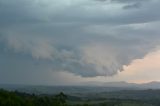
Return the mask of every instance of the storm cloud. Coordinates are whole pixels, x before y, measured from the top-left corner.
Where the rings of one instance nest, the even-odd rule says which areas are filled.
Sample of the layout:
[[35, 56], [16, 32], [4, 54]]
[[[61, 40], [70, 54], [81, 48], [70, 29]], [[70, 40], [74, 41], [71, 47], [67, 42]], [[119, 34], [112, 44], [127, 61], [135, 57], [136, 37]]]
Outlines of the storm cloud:
[[[6, 57], [1, 60], [0, 65], [2, 68], [1, 73], [6, 73], [5, 71], [12, 73], [16, 70], [21, 71], [25, 74], [27, 70], [31, 75], [33, 70], [42, 73], [48, 72], [48, 70], [55, 72], [67, 72], [84, 77], [107, 76], [112, 76], [123, 70], [123, 67], [130, 64], [135, 59], [143, 58], [147, 54], [157, 49], [159, 45], [160, 33], [158, 27], [160, 27], [160, 14], [158, 13], [160, 2], [157, 0], [141, 0], [143, 1], [135, 0], [65, 0], [12, 0], [0, 0], [0, 49], [0, 53], [1, 57]], [[13, 69], [11, 60], [16, 62], [13, 64], [17, 67]], [[17, 65], [21, 63], [21, 66]]]

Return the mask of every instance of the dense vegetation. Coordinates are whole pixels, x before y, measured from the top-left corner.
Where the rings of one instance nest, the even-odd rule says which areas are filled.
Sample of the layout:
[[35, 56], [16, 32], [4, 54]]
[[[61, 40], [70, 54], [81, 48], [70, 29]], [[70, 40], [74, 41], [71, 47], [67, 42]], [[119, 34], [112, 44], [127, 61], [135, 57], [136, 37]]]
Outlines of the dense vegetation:
[[21, 93], [17, 91], [10, 91], [2, 90], [1, 88], [0, 93], [0, 106], [160, 106], [160, 103], [158, 99], [142, 100], [129, 99], [111, 98], [105, 99], [107, 98], [101, 98], [93, 100], [82, 100], [73, 96], [66, 95], [62, 92], [56, 95], [37, 95], [33, 94]]
[[0, 106], [67, 106], [67, 103], [66, 102], [67, 96], [62, 93], [62, 92], [57, 95], [53, 96], [37, 95], [32, 94], [31, 96], [31, 94], [16, 92], [18, 91], [13, 92], [9, 92], [4, 90], [0, 90]]

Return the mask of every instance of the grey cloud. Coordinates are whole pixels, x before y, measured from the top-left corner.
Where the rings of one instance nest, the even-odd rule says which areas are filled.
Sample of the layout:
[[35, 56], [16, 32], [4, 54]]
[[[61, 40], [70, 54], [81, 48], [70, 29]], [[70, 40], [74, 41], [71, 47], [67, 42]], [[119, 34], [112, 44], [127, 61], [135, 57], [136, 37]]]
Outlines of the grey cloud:
[[[19, 36], [6, 36], [1, 38], [4, 39], [4, 42], [7, 48], [8, 48], [7, 52], [11, 52], [19, 54], [24, 54], [24, 56], [28, 56], [27, 55], [33, 58], [34, 59], [41, 61], [49, 61], [48, 65], [46, 66], [50, 67], [48, 68], [54, 71], [66, 71], [80, 75], [86, 77], [90, 76], [91, 77], [99, 75], [110, 75], [115, 74], [111, 71], [109, 74], [108, 72], [104, 73], [99, 73], [99, 71], [95, 68], [97, 64], [87, 63], [87, 62], [82, 60], [84, 57], [82, 53], [82, 51], [78, 50], [76, 52], [76, 49], [72, 48], [72, 50], [68, 51], [68, 50], [64, 48], [59, 49], [57, 46], [57, 48], [53, 45], [46, 41], [41, 39], [40, 41], [38, 40], [39, 38], [34, 39], [32, 36], [30, 39], [26, 39], [23, 35], [23, 37]], [[40, 64], [43, 66], [45, 65]], [[107, 68], [106, 66], [105, 68]]]
[[108, 1], [109, 2], [122, 3], [130, 3], [141, 2], [145, 2], [149, 0], [94, 0], [97, 1], [104, 2]]
[[[32, 3], [34, 3], [29, 0], [28, 1], [26, 0], [21, 0], [23, 1], [19, 0], [11, 1], [5, 0], [1, 0], [0, 3], [1, 4], [0, 11], [1, 16], [0, 16], [1, 18], [0, 23], [1, 21], [2, 25], [6, 26], [7, 23], [11, 25], [15, 23], [26, 23], [30, 22], [35, 23], [39, 21], [40, 20], [39, 18], [38, 11], [35, 12], [35, 10], [29, 11], [34, 8], [33, 7]], [[37, 14], [37, 17], [34, 16], [36, 16]]]
[[126, 9], [139, 8], [141, 7], [141, 4], [139, 3], [136, 3], [132, 4], [126, 5], [122, 8]]
[[[139, 11], [124, 11], [117, 7], [118, 8], [113, 8], [113, 12], [110, 12], [110, 9], [106, 9], [108, 8], [108, 4], [102, 4], [100, 5], [95, 3], [93, 4], [89, 1], [84, 2], [80, 4], [75, 4], [71, 2], [70, 5], [65, 4], [56, 2], [56, 0], [52, 1], [46, 1], [46, 3], [42, 0], [36, 2], [36, 0], [30, 1], [24, 0], [22, 1], [18, 0], [14, 0], [14, 2], [11, 2], [7, 0], [6, 1], [2, 0], [1, 3], [1, 7], [0, 11], [1, 15], [0, 14], [1, 20], [1, 26], [3, 25], [4, 26], [8, 25], [7, 27], [11, 26], [12, 25], [23, 24], [28, 25], [29, 23], [33, 25], [39, 24], [41, 23], [42, 25], [47, 24], [53, 23], [54, 24], [62, 24], [60, 25], [67, 23], [71, 25], [72, 24], [122, 24], [143, 23], [148, 22], [155, 21], [159, 20], [160, 15], [156, 12], [159, 8], [159, 2], [153, 2], [151, 1], [143, 6], [143, 8], [140, 8]], [[128, 9], [131, 8], [136, 8], [142, 5], [142, 3], [140, 3], [145, 1], [132, 0], [128, 0], [122, 1], [117, 0], [114, 2], [122, 2], [127, 4], [123, 5], [122, 4], [122, 8]], [[46, 4], [48, 6], [43, 6], [42, 4]], [[112, 3], [110, 3], [114, 6], [116, 4]], [[57, 4], [58, 6], [55, 5]], [[101, 8], [104, 7], [106, 8]]]
[[[10, 52], [14, 51], [14, 53], [22, 54], [31, 56], [33, 59], [37, 59], [43, 63], [43, 61], [49, 61], [49, 63], [47, 62], [49, 69], [55, 71], [65, 71], [86, 77], [103, 76], [110, 76], [115, 75], [118, 71], [118, 70], [122, 71], [123, 69], [123, 65], [128, 65], [132, 60], [143, 57], [146, 54], [153, 49], [154, 49], [155, 45], [159, 45], [156, 42], [156, 36], [155, 34], [151, 41], [150, 35], [143, 35], [139, 36], [140, 32], [136, 31], [135, 35], [130, 35], [129, 34], [132, 30], [134, 34], [134, 30], [130, 29], [130, 30], [126, 27], [121, 27], [117, 29], [114, 28], [106, 33], [102, 30], [97, 27], [93, 32], [91, 35], [87, 30], [83, 30], [87, 32], [86, 33], [85, 38], [89, 39], [87, 40], [83, 44], [79, 43], [79, 45], [75, 44], [75, 46], [70, 46], [70, 44], [66, 43], [62, 44], [66, 46], [59, 47], [60, 45], [56, 43], [56, 45], [54, 45], [53, 38], [55, 38], [55, 36], [49, 36], [45, 37], [48, 39], [43, 39], [39, 36], [32, 37], [30, 36], [28, 37], [24, 35], [20, 35], [18, 36], [14, 35], [6, 36], [6, 35], [2, 37], [4, 42], [9, 50], [7, 51]], [[109, 32], [115, 32], [115, 30], [119, 31], [113, 35], [108, 33]], [[100, 32], [94, 33], [95, 30], [100, 30]], [[66, 41], [61, 39], [60, 41], [62, 42]], [[102, 36], [97, 36], [97, 34], [100, 35], [104, 35]], [[118, 34], [124, 35], [121, 37]], [[152, 44], [153, 40], [156, 43]], [[68, 44], [69, 48], [66, 48]], [[41, 66], [45, 66], [42, 63]], [[81, 42], [83, 41], [79, 41], [77, 42]]]
[[[26, 55], [27, 57], [27, 55], [31, 57], [40, 61], [50, 61], [50, 63], [48, 63], [51, 70], [52, 69], [54, 71], [63, 71], [65, 70], [71, 72], [79, 74], [77, 73], [84, 73], [81, 75], [85, 76], [89, 76], [94, 72], [90, 70], [90, 71], [87, 75], [86, 73], [88, 72], [81, 72], [80, 70], [84, 69], [89, 71], [90, 68], [93, 68], [87, 65], [83, 65], [85, 64], [80, 62], [80, 58], [81, 58], [79, 53], [75, 51], [77, 53], [74, 53], [74, 49], [70, 51], [65, 48], [54, 47], [54, 45], [50, 42], [47, 40], [41, 39], [37, 37], [36, 38], [32, 37], [29, 38], [29, 39], [22, 35], [20, 36], [14, 35], [16, 36], [8, 36], [6, 35], [1, 37], [1, 43], [5, 44], [6, 49], [7, 47], [6, 51], [9, 52], [20, 54]], [[95, 76], [96, 74], [92, 75]]]
[[110, 0], [96, 0], [94, 1], [105, 2]]
[[[70, 12], [62, 11], [62, 13], [58, 16], [53, 16], [53, 20], [56, 19], [56, 21], [67, 22], [73, 22], [89, 24], [108, 24], [112, 25], [116, 24], [119, 25], [128, 24], [141, 23], [145, 23], [154, 21], [158, 21], [160, 17], [160, 15], [157, 13], [155, 12], [158, 10], [159, 6], [159, 2], [147, 2], [144, 6], [141, 2], [136, 1], [134, 2], [123, 4], [117, 4], [119, 5], [123, 8], [117, 7], [116, 9], [116, 5], [115, 7], [112, 12], [111, 12], [107, 10], [108, 4], [101, 4], [100, 6], [95, 4], [95, 6], [91, 5], [83, 6], [79, 6], [75, 7], [75, 6], [68, 8], [65, 9]], [[129, 9], [134, 8], [136, 8], [139, 7], [138, 9], [140, 9], [137, 11], [133, 11]], [[110, 3], [114, 6], [115, 5], [114, 3]], [[124, 9], [128, 10], [129, 11], [124, 11]], [[105, 8], [101, 8], [101, 6], [103, 7]], [[61, 17], [65, 17], [65, 19], [63, 18]], [[100, 8], [97, 8], [98, 7]], [[72, 9], [73, 8], [75, 9]], [[95, 13], [97, 14], [94, 14]]]
[[121, 8], [126, 9], [137, 9], [141, 7], [145, 4], [150, 2], [153, 0], [112, 0], [109, 2], [114, 3], [121, 3], [125, 5]]
[[[134, 10], [128, 8], [134, 8], [140, 5], [134, 4], [138, 2], [138, 0], [134, 1], [130, 0], [120, 1], [126, 4], [124, 8], [127, 8], [126, 11], [119, 7], [123, 7], [122, 3], [116, 4], [112, 2], [111, 4], [94, 3], [90, 3], [90, 0], [86, 1], [80, 1], [70, 2], [66, 0], [62, 3], [59, 1], [54, 0], [52, 1], [38, 0], [15, 0], [11, 2], [8, 0], [0, 0], [1, 7], [0, 12], [0, 20], [3, 24], [0, 25], [0, 37], [1, 47], [0, 45], [1, 53], [0, 51], [2, 57], [8, 55], [16, 60], [14, 65], [20, 69], [15, 68], [12, 69], [21, 71], [19, 70], [26, 71], [24, 73], [29, 70], [30, 74], [33, 70], [37, 71], [33, 74], [35, 75], [39, 69], [41, 73], [46, 70], [51, 70], [54, 72], [60, 72], [64, 71], [80, 75], [84, 77], [107, 76], [112, 76], [116, 74], [118, 70], [122, 71], [124, 65], [128, 65], [135, 59], [142, 58], [148, 53], [154, 49], [159, 43], [159, 30], [158, 28], [160, 24], [158, 22], [154, 23], [154, 21], [160, 21], [160, 16], [155, 10], [159, 9], [159, 2], [150, 2], [138, 9]], [[3, 58], [7, 65], [14, 67], [10, 62], [10, 58]], [[18, 65], [19, 63], [23, 64], [24, 68]], [[8, 68], [7, 68], [4, 70], [13, 70]], [[29, 67], [29, 69], [26, 70], [26, 67]], [[113, 1], [117, 3], [119, 1]], [[58, 4], [57, 8], [55, 4]]]
[[129, 3], [142, 2], [146, 2], [151, 1], [153, 0], [111, 0], [112, 2], [125, 3]]
[[33, 58], [42, 59], [40, 58], [45, 59], [51, 59], [54, 54], [54, 52], [56, 52], [56, 50], [53, 50], [55, 49], [51, 46], [49, 41], [42, 39], [44, 40], [40, 39], [35, 39], [37, 40], [23, 38], [22, 36], [13, 35], [9, 36], [11, 35], [8, 36], [6, 35], [1, 38], [4, 39], [4, 44], [5, 42], [7, 47], [10, 51], [14, 51], [14, 53], [18, 53], [31, 54], [31, 56], [35, 57]]

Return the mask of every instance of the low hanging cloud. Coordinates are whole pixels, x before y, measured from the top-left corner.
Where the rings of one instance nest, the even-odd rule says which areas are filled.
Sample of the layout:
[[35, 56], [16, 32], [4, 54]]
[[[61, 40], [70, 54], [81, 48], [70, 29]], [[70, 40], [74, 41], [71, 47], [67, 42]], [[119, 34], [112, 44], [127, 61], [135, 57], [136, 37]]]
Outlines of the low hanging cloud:
[[[88, 0], [78, 0], [73, 2], [72, 0], [62, 0], [65, 2], [54, 0], [22, 0], [14, 0], [14, 2], [10, 2], [9, 0], [2, 0], [0, 2], [2, 6], [0, 10], [2, 14], [0, 17], [0, 22], [3, 22], [3, 25], [0, 25], [0, 45], [1, 43], [0, 50], [1, 50], [0, 54], [6, 56], [6, 55], [15, 56], [14, 60], [19, 60], [21, 64], [24, 64], [24, 68], [29, 67], [28, 71], [29, 70], [38, 70], [43, 68], [43, 70], [51, 70], [54, 72], [64, 71], [85, 77], [106, 76], [112, 76], [123, 70], [123, 66], [129, 64], [136, 59], [143, 58], [147, 54], [155, 49], [157, 45], [160, 45], [159, 40], [160, 38], [159, 33], [160, 22], [159, 24], [160, 16], [155, 10], [158, 10], [160, 2], [156, 1], [150, 1], [151, 4], [147, 3], [143, 6], [137, 10], [127, 9], [137, 6], [142, 6], [140, 5], [133, 5], [140, 1], [136, 0], [132, 1], [126, 0], [120, 1], [116, 0], [112, 0], [112, 2], [104, 4], [99, 3]], [[34, 66], [31, 67], [23, 61], [26, 61]], [[125, 4], [127, 11], [122, 8]], [[8, 65], [10, 58], [8, 59]], [[23, 66], [21, 69], [23, 72]], [[145, 1], [143, 0], [142, 5]]]
[[[123, 71], [123, 66], [126, 65], [130, 64], [134, 59], [141, 58], [151, 50], [154, 49], [155, 45], [154, 43], [152, 46], [151, 42], [146, 43], [142, 40], [143, 43], [139, 42], [131, 44], [131, 41], [129, 45], [128, 46], [124, 39], [114, 38], [111, 37], [109, 42], [105, 42], [109, 37], [105, 38], [106, 40], [99, 42], [99, 41], [92, 43], [94, 42], [86, 43], [85, 45], [81, 45], [74, 47], [73, 46], [70, 50], [64, 47], [65, 48], [60, 48], [59, 45], [55, 46], [49, 39], [43, 39], [39, 37], [33, 37], [25, 38], [25, 36], [2, 36], [1, 39], [5, 45], [6, 49], [7, 47], [7, 52], [9, 52], [17, 54], [29, 55], [31, 57], [35, 60], [41, 61], [43, 63], [40, 63], [40, 67], [42, 66], [46, 67], [47, 63], [47, 69], [49, 69], [53, 71], [65, 71], [79, 75], [85, 77], [106, 76], [112, 76], [116, 74], [120, 71]], [[43, 61], [50, 61], [48, 62], [44, 64]]]
[[15, 53], [20, 53], [28, 55], [26, 54], [28, 54], [32, 56], [33, 58], [40, 59], [51, 59], [54, 55], [57, 52], [55, 48], [51, 45], [49, 40], [41, 39], [37, 38], [35, 39], [25, 38], [24, 36], [20, 36], [14, 35], [16, 36], [11, 35], [13, 36], [6, 36], [8, 35], [2, 37], [2, 40], [3, 38], [5, 44], [7, 47], [8, 51], [13, 51]]

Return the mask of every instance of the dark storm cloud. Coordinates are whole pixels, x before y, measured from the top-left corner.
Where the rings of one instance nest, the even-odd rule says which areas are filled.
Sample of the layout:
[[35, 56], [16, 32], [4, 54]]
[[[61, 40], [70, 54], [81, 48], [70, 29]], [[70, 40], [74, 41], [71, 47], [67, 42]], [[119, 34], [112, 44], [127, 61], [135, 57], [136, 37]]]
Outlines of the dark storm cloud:
[[[18, 72], [23, 71], [20, 73], [25, 75], [28, 70], [31, 75], [33, 69], [35, 73], [43, 74], [47, 70], [51, 70], [54, 72], [64, 71], [85, 77], [104, 76], [111, 76], [116, 74], [119, 70], [123, 71], [123, 66], [128, 64], [135, 59], [144, 57], [148, 53], [154, 49], [159, 43], [159, 31], [158, 27], [160, 26], [159, 22], [154, 22], [160, 20], [160, 14], [156, 11], [160, 9], [159, 5], [159, 1], [143, 1], [139, 2], [139, 0], [112, 0], [111, 2], [102, 4], [102, 3], [93, 2], [89, 0], [76, 0], [78, 1], [66, 0], [59, 1], [53, 0], [0, 0], [0, 43], [1, 57], [7, 57], [7, 55], [14, 58], [15, 62], [13, 66], [10, 60], [12, 58], [3, 58], [0, 63], [3, 69], [14, 74], [14, 69]], [[140, 8], [134, 10], [129, 8]], [[8, 66], [12, 67], [14, 68], [9, 68]]]
[[[159, 2], [154, 2], [152, 3], [151, 1], [138, 11], [123, 11], [119, 8], [112, 8], [113, 11], [107, 10], [108, 6], [108, 4], [101, 4], [101, 5], [89, 3], [91, 2], [87, 0], [85, 5], [81, 4], [83, 3], [72, 4], [72, 2], [69, 6], [65, 1], [64, 3], [60, 3], [53, 1], [48, 1], [44, 2], [43, 0], [38, 1], [34, 0], [32, 1], [28, 0], [19, 1], [21, 0], [14, 0], [14, 2], [11, 2], [7, 0], [6, 1], [2, 0], [1, 3], [1, 7], [0, 11], [1, 15], [0, 16], [2, 25], [4, 26], [9, 25], [9, 26], [17, 24], [26, 24], [24, 25], [31, 23], [32, 25], [38, 23], [36, 24], [42, 23], [42, 25], [49, 23], [58, 24], [70, 24], [68, 25], [79, 24], [124, 24], [137, 23], [141, 23], [159, 20], [160, 15], [156, 12], [159, 8]], [[122, 8], [128, 9], [131, 8], [136, 8], [140, 6], [142, 2], [134, 1], [124, 0], [126, 1], [118, 1], [121, 2], [131, 2], [131, 4], [122, 5]], [[114, 6], [116, 4], [112, 3], [110, 3]], [[46, 3], [48, 2], [49, 4]]]

